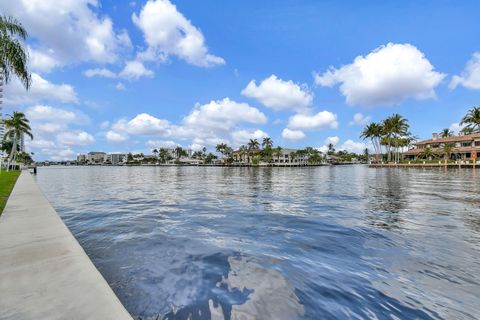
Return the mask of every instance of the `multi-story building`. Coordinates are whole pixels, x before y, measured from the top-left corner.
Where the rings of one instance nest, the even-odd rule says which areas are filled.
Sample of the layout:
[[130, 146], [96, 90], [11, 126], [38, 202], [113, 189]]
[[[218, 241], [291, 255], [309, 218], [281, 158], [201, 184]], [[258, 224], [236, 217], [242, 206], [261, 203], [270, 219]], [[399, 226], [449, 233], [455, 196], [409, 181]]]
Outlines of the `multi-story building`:
[[[272, 159], [271, 163], [281, 165], [308, 165], [308, 154], [300, 154], [296, 152], [299, 150], [294, 149], [282, 148], [280, 155], [275, 155], [277, 154], [272, 155]], [[251, 152], [252, 153], [246, 152], [241, 152], [240, 150], [236, 150], [231, 154], [235, 164], [247, 164], [253, 162], [253, 158], [255, 157], [255, 151]]]
[[85, 163], [86, 161], [86, 155], [84, 154], [81, 154], [77, 155], [77, 162], [80, 163]]
[[434, 133], [431, 139], [420, 141], [415, 144], [413, 148], [403, 153], [403, 158], [406, 160], [411, 160], [424, 159], [426, 155], [425, 149], [429, 147], [432, 154], [444, 156], [445, 154], [445, 147], [446, 145], [450, 146], [450, 159], [457, 160], [475, 160], [480, 157], [480, 133], [447, 137], [443, 138], [438, 136], [438, 134]]
[[100, 164], [104, 162], [105, 162], [107, 155], [105, 152], [89, 152], [86, 156], [86, 161], [91, 164]]
[[127, 156], [126, 154], [122, 154], [115, 153], [111, 154], [108, 154], [105, 161], [113, 165], [117, 165], [126, 161]]

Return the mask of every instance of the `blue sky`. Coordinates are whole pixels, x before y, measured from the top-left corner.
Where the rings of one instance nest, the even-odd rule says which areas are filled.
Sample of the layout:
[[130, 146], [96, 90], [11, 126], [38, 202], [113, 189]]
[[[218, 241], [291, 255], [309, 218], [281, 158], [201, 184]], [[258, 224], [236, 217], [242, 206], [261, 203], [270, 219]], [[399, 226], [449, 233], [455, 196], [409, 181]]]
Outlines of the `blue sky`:
[[214, 149], [216, 143], [225, 142], [235, 147], [252, 138], [271, 137], [275, 143], [288, 147], [323, 147], [331, 141], [339, 148], [359, 152], [369, 144], [358, 137], [366, 121], [379, 121], [393, 113], [399, 113], [410, 121], [412, 133], [424, 139], [447, 126], [458, 131], [458, 122], [468, 109], [478, 103], [480, 84], [480, 55], [478, 12], [480, 5], [477, 1], [363, 1], [212, 1], [161, 0], [153, 1], [97, 1], [93, 0], [57, 1], [24, 0], [14, 1], [0, 0], [1, 11], [19, 19], [29, 31], [30, 67], [33, 73], [33, 87], [27, 94], [15, 80], [5, 89], [4, 114], [23, 109], [31, 120], [35, 138], [27, 147], [41, 159], [72, 159], [79, 153], [91, 151], [124, 152], [131, 151], [148, 153], [154, 147], [181, 145], [185, 147]]

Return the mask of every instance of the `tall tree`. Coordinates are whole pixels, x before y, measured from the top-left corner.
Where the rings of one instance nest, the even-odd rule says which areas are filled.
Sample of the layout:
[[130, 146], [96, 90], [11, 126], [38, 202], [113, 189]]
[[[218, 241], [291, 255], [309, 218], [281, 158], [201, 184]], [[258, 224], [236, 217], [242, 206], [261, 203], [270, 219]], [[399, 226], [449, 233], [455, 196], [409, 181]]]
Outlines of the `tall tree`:
[[248, 145], [249, 152], [250, 151], [258, 150], [260, 146], [260, 145], [257, 139], [250, 139], [250, 140], [247, 145]]
[[472, 133], [479, 133], [480, 131], [480, 107], [473, 107], [473, 108], [469, 110], [465, 116], [462, 119], [460, 123], [462, 125], [468, 125], [465, 127], [471, 129]]
[[273, 149], [273, 154], [277, 157], [277, 161], [279, 164], [280, 160], [280, 156], [282, 155], [282, 147], [278, 146]]
[[0, 73], [7, 84], [11, 80], [12, 74], [18, 77], [26, 89], [29, 89], [31, 82], [31, 76], [27, 69], [27, 64], [28, 56], [27, 51], [23, 43], [26, 39], [28, 35], [27, 32], [21, 23], [12, 17], [6, 16], [0, 16]]
[[443, 138], [445, 138], [453, 136], [453, 132], [448, 128], [445, 128], [441, 130], [440, 136]]
[[272, 148], [273, 144], [273, 140], [269, 137], [265, 137], [264, 139], [263, 137], [262, 146], [264, 148], [268, 148], [266, 147]]
[[25, 116], [24, 112], [14, 112], [10, 117], [4, 121], [6, 131], [5, 132], [4, 139], [12, 139], [12, 146], [8, 160], [8, 166], [10, 169], [10, 164], [14, 161], [17, 153], [18, 147], [17, 149], [18, 142], [22, 137], [22, 136], [26, 135], [33, 139], [33, 135], [30, 128], [29, 121]]

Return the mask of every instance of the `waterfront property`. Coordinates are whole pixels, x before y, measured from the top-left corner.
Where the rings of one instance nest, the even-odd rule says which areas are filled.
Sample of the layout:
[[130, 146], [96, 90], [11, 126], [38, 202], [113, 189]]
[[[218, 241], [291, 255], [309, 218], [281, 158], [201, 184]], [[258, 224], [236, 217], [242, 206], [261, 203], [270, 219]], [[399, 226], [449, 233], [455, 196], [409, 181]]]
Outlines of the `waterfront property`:
[[[269, 163], [275, 165], [288, 165], [297, 166], [308, 165], [309, 158], [308, 154], [299, 152], [295, 149], [281, 148], [277, 152], [273, 154]], [[233, 151], [232, 156], [233, 160], [233, 164], [240, 165], [247, 165], [253, 163], [256, 156], [261, 150], [246, 151], [241, 149]]]
[[434, 133], [431, 139], [420, 141], [414, 144], [412, 148], [402, 154], [404, 160], [411, 161], [426, 159], [424, 160], [431, 160], [436, 157], [441, 157], [450, 160], [475, 161], [480, 157], [480, 133], [445, 137], [440, 137], [438, 134]]

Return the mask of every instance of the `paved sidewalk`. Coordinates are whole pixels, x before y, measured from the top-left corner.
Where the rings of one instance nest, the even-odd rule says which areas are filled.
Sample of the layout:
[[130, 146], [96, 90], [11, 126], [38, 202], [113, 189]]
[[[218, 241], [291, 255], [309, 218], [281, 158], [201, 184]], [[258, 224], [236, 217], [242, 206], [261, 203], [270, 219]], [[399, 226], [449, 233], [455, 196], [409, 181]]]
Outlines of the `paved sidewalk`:
[[116, 319], [132, 319], [106, 282], [53, 208], [46, 199], [28, 171], [23, 171], [17, 181], [3, 213], [0, 217], [0, 319]]

